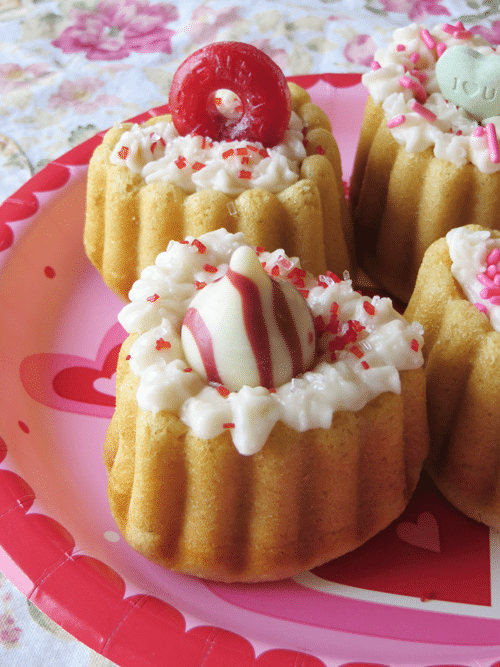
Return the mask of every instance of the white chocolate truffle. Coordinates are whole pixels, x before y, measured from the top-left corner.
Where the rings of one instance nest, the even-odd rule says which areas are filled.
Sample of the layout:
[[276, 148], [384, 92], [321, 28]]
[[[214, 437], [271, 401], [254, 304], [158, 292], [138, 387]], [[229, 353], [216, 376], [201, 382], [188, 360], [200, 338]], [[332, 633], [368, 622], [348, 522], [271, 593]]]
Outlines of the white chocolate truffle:
[[185, 357], [192, 368], [209, 382], [220, 383], [231, 391], [237, 391], [244, 386], [274, 388], [282, 385], [306, 371], [314, 361], [316, 340], [313, 319], [305, 299], [295, 288], [284, 280], [271, 278], [262, 267], [255, 251], [247, 246], [240, 246], [232, 255], [228, 269], [223, 278], [203, 288], [192, 301], [183, 321], [181, 337]]

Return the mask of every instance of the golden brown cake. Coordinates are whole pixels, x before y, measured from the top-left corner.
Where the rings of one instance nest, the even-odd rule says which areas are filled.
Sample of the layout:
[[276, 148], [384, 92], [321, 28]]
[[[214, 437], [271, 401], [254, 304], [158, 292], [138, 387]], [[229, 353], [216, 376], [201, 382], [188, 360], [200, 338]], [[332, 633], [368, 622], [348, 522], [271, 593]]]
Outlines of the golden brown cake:
[[[124, 301], [128, 301], [128, 292], [143, 268], [153, 263], [157, 255], [166, 248], [171, 239], [180, 240], [189, 234], [198, 235], [222, 226], [231, 231], [243, 231], [250, 243], [268, 248], [283, 247], [290, 256], [299, 256], [307, 269], [317, 274], [324, 273], [328, 267], [341, 275], [345, 269], [352, 271], [350, 256], [353, 243], [344, 239], [352, 233], [344, 191], [339, 150], [331, 131], [330, 123], [324, 112], [311, 102], [308, 93], [290, 82], [293, 110], [306, 128], [297, 148], [305, 152], [298, 163], [298, 175], [293, 176], [289, 185], [278, 191], [275, 182], [227, 193], [206, 185], [198, 185], [202, 190], [190, 192], [176, 184], [160, 179], [146, 182], [141, 174], [131, 170], [124, 160], [111, 162], [112, 155], [120, 152], [124, 133], [134, 129], [130, 122], [109, 130], [91, 158], [88, 176], [86, 219], [84, 241], [87, 254], [109, 287]], [[169, 116], [153, 118], [140, 127], [153, 131], [160, 127], [160, 135], [170, 123]], [[161, 141], [154, 137], [148, 145], [156, 144], [153, 149], [161, 156]], [[244, 163], [241, 170], [248, 171]]]
[[[105, 440], [104, 457], [109, 474], [108, 493], [112, 513], [127, 542], [145, 557], [173, 570], [221, 581], [264, 581], [288, 577], [355, 549], [401, 514], [416, 486], [428, 447], [421, 327], [409, 324], [393, 310], [389, 299], [364, 297], [329, 272], [316, 280], [280, 250], [258, 255], [245, 244], [241, 235], [218, 230], [183, 243], [173, 243], [131, 288], [131, 300], [118, 317], [129, 333], [118, 358], [116, 409]], [[281, 331], [286, 340], [301, 337], [295, 348], [277, 342], [280, 319], [267, 300], [267, 290], [272, 291], [272, 304], [281, 303], [274, 293], [278, 288], [293, 307], [292, 330]], [[247, 384], [250, 366], [265, 374], [266, 341], [258, 337], [263, 328], [269, 334], [271, 375], [261, 386]], [[277, 383], [275, 375], [300, 349], [305, 365]], [[241, 319], [248, 303], [255, 304], [255, 288], [261, 294], [263, 321], [258, 318], [260, 307], [253, 307], [253, 324]], [[241, 384], [234, 386], [234, 369], [243, 360]], [[213, 298], [229, 305], [223, 313], [213, 306]], [[210, 350], [215, 354], [215, 369], [207, 370]], [[221, 333], [221, 323], [232, 322], [229, 332]], [[180, 302], [174, 299], [178, 284], [181, 288]], [[196, 343], [196, 330], [205, 332]]]
[[[350, 194], [358, 262], [375, 282], [406, 303], [410, 297], [425, 250], [453, 227], [486, 221], [491, 228], [500, 228], [500, 164], [490, 155], [498, 146], [496, 138], [490, 140], [484, 127], [469, 119], [464, 111], [444, 99], [436, 79], [436, 64], [443, 53], [455, 46], [466, 46], [485, 54], [495, 52], [481, 37], [463, 30], [463, 26], [443, 24], [427, 31], [421, 26], [414, 25], [396, 30], [390, 44], [376, 52], [371, 71], [363, 75], [363, 82], [369, 92], [350, 188]], [[500, 117], [489, 118], [493, 129]]]
[[498, 407], [500, 399], [500, 384], [496, 371], [500, 363], [500, 334], [492, 325], [498, 326], [494, 276], [498, 257], [490, 256], [491, 250], [499, 246], [500, 233], [474, 224], [452, 230], [446, 237], [434, 242], [426, 252], [419, 272], [415, 289], [405, 314], [408, 319], [420, 321], [425, 331], [424, 356], [426, 360], [428, 418], [431, 440], [430, 454], [426, 466], [436, 484], [449, 501], [466, 514], [496, 529], [500, 529], [500, 419]]

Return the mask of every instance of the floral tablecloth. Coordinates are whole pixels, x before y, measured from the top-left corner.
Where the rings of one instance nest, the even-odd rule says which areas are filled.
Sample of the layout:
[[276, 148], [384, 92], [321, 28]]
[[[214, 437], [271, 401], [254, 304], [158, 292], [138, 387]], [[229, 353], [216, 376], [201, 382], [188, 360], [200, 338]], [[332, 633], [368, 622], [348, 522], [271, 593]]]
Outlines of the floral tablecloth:
[[[288, 75], [328, 72], [363, 72], [368, 67], [378, 46], [382, 46], [395, 28], [415, 21], [431, 26], [438, 21], [462, 21], [467, 29], [480, 33], [494, 44], [500, 43], [500, 0], [261, 0], [231, 4], [217, 0], [184, 0], [173, 3], [151, 0], [0, 0], [0, 202], [7, 198], [47, 163], [105, 128], [150, 108], [165, 104], [174, 71], [189, 53], [214, 40], [238, 40], [252, 43], [270, 55]], [[0, 666], [100, 667], [113, 664], [68, 635], [34, 607], [4, 577], [0, 575]]]

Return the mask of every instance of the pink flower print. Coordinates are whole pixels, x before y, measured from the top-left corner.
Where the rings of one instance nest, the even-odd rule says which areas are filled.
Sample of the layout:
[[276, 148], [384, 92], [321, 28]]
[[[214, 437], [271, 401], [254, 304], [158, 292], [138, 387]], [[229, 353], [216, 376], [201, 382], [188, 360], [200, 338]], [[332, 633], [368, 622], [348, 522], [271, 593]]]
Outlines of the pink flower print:
[[219, 29], [232, 25], [235, 22], [240, 19], [240, 9], [237, 5], [217, 11], [205, 5], [201, 5], [193, 11], [190, 22], [183, 31], [189, 33], [193, 43], [198, 44], [208, 43], [216, 39]]
[[4, 93], [14, 89], [28, 86], [37, 79], [47, 75], [50, 71], [47, 65], [41, 64], [35, 64], [23, 67], [15, 63], [0, 64], [0, 92]]
[[500, 21], [493, 21], [490, 29], [480, 25], [470, 28], [470, 32], [481, 35], [485, 39], [492, 45], [496, 45], [500, 44]]
[[88, 60], [118, 60], [128, 57], [131, 52], [150, 53], [158, 52], [171, 54], [171, 39], [175, 31], [167, 28], [166, 24], [179, 18], [178, 10], [174, 5], [162, 3], [151, 5], [145, 0], [104, 0], [99, 3], [94, 11], [81, 11], [73, 10], [71, 14], [76, 23], [64, 30], [57, 40], [51, 43], [66, 53], [84, 52]]
[[436, 0], [380, 0], [386, 12], [394, 12], [406, 14], [410, 21], [419, 21], [423, 20], [430, 15], [451, 15], [446, 7], [437, 3]]
[[377, 48], [376, 44], [370, 35], [364, 34], [360, 34], [348, 42], [345, 47], [343, 52], [346, 59], [350, 62], [367, 67], [369, 67], [374, 58], [374, 54]]
[[107, 95], [98, 95], [93, 99], [94, 93], [105, 84], [95, 77], [86, 77], [73, 82], [69, 81], [64, 81], [59, 87], [57, 93], [51, 95], [48, 102], [52, 108], [72, 108], [79, 114], [91, 113], [98, 110], [100, 106], [112, 106], [121, 103], [121, 99]]
[[9, 613], [2, 613], [0, 616], [0, 642], [8, 648], [14, 647], [19, 641], [22, 635], [22, 629], [16, 626], [14, 617]]
[[287, 69], [289, 62], [289, 58], [286, 50], [282, 49], [273, 49], [271, 46], [271, 41], [268, 39], [264, 39], [260, 40], [256, 40], [252, 41], [252, 45], [264, 52], [267, 55], [278, 64], [279, 67], [283, 70]]

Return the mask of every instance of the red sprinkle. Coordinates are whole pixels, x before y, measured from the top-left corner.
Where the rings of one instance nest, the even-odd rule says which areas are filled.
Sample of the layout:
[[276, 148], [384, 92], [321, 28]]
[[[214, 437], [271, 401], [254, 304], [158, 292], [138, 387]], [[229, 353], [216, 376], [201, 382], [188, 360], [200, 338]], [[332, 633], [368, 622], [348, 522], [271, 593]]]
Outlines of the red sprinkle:
[[156, 341], [156, 350], [159, 351], [163, 349], [167, 349], [171, 348], [171, 343], [167, 341], [166, 341], [162, 338], [161, 338]]
[[252, 172], [247, 170], [240, 170], [239, 175], [238, 173], [238, 178], [243, 179], [251, 179], [252, 177]]
[[233, 155], [234, 155], [234, 149], [231, 148], [226, 151], [225, 150], [222, 154], [223, 159], [227, 159]]
[[356, 346], [353, 346], [348, 350], [352, 353], [359, 358], [361, 358], [365, 355], [364, 354], [360, 348]]
[[118, 157], [123, 160], [125, 160], [127, 157], [129, 153], [129, 148], [125, 146], [123, 146], [118, 153]]
[[126, 361], [129, 361], [131, 359], [131, 355], [130, 354], [126, 356]]
[[155, 293], [154, 295], [147, 297], [146, 301], [153, 303], [157, 301], [160, 298], [158, 294]]
[[206, 272], [211, 273], [215, 273], [218, 271], [217, 267], [209, 264], [205, 264], [204, 267], [203, 267]]
[[365, 361], [364, 360], [362, 361], [361, 362], [362, 367], [366, 370], [370, 368], [369, 364]]
[[56, 273], [52, 266], [46, 266], [44, 269], [44, 274], [45, 274], [47, 278], [52, 279], [55, 277]]
[[417, 340], [415, 339], [414, 338], [411, 342], [411, 349], [416, 352], [420, 351], [419, 350], [419, 344]]
[[186, 160], [183, 156], [179, 156], [177, 160], [174, 162], [179, 169], [182, 169], [186, 167]]
[[236, 154], [240, 156], [244, 155], [248, 155], [248, 149], [245, 147], [240, 147], [236, 149]]
[[203, 255], [206, 251], [206, 246], [201, 242], [197, 239], [196, 238], [192, 241], [192, 245], [196, 247], [198, 252]]
[[232, 423], [225, 423], [223, 424], [223, 428], [227, 429], [234, 428], [235, 426], [235, 424], [231, 422]]
[[265, 248], [261, 246], [257, 246], [256, 249], [257, 254], [262, 254], [260, 253], [265, 252]]
[[363, 307], [366, 312], [370, 315], [374, 315], [375, 313], [375, 308], [372, 303], [371, 303], [368, 301], [364, 301], [363, 303]]
[[315, 151], [316, 149], [316, 153], [320, 155], [324, 155], [325, 154], [325, 150], [324, 149], [321, 145], [317, 145]]
[[202, 169], [207, 165], [204, 164], [199, 162], [195, 162], [192, 166], [193, 170], [198, 171]]
[[329, 270], [326, 271], [326, 276], [332, 280], [336, 283], [340, 283], [341, 281], [341, 280], [336, 274]]
[[199, 281], [195, 281], [194, 283], [196, 290], [200, 290], [206, 287], [207, 283], [205, 282]]
[[265, 149], [261, 149], [257, 152], [259, 152], [259, 154], [262, 158], [266, 158], [269, 157], [269, 154], [267, 150]]
[[271, 275], [276, 276], [280, 276], [280, 272], [279, 267], [278, 265], [274, 265], [271, 270]]
[[190, 367], [186, 367], [188, 368], [183, 369], [183, 372], [188, 373], [192, 372], [192, 368]]
[[216, 389], [217, 389], [217, 391], [221, 396], [225, 397], [229, 396], [230, 392], [224, 385], [218, 385]]

